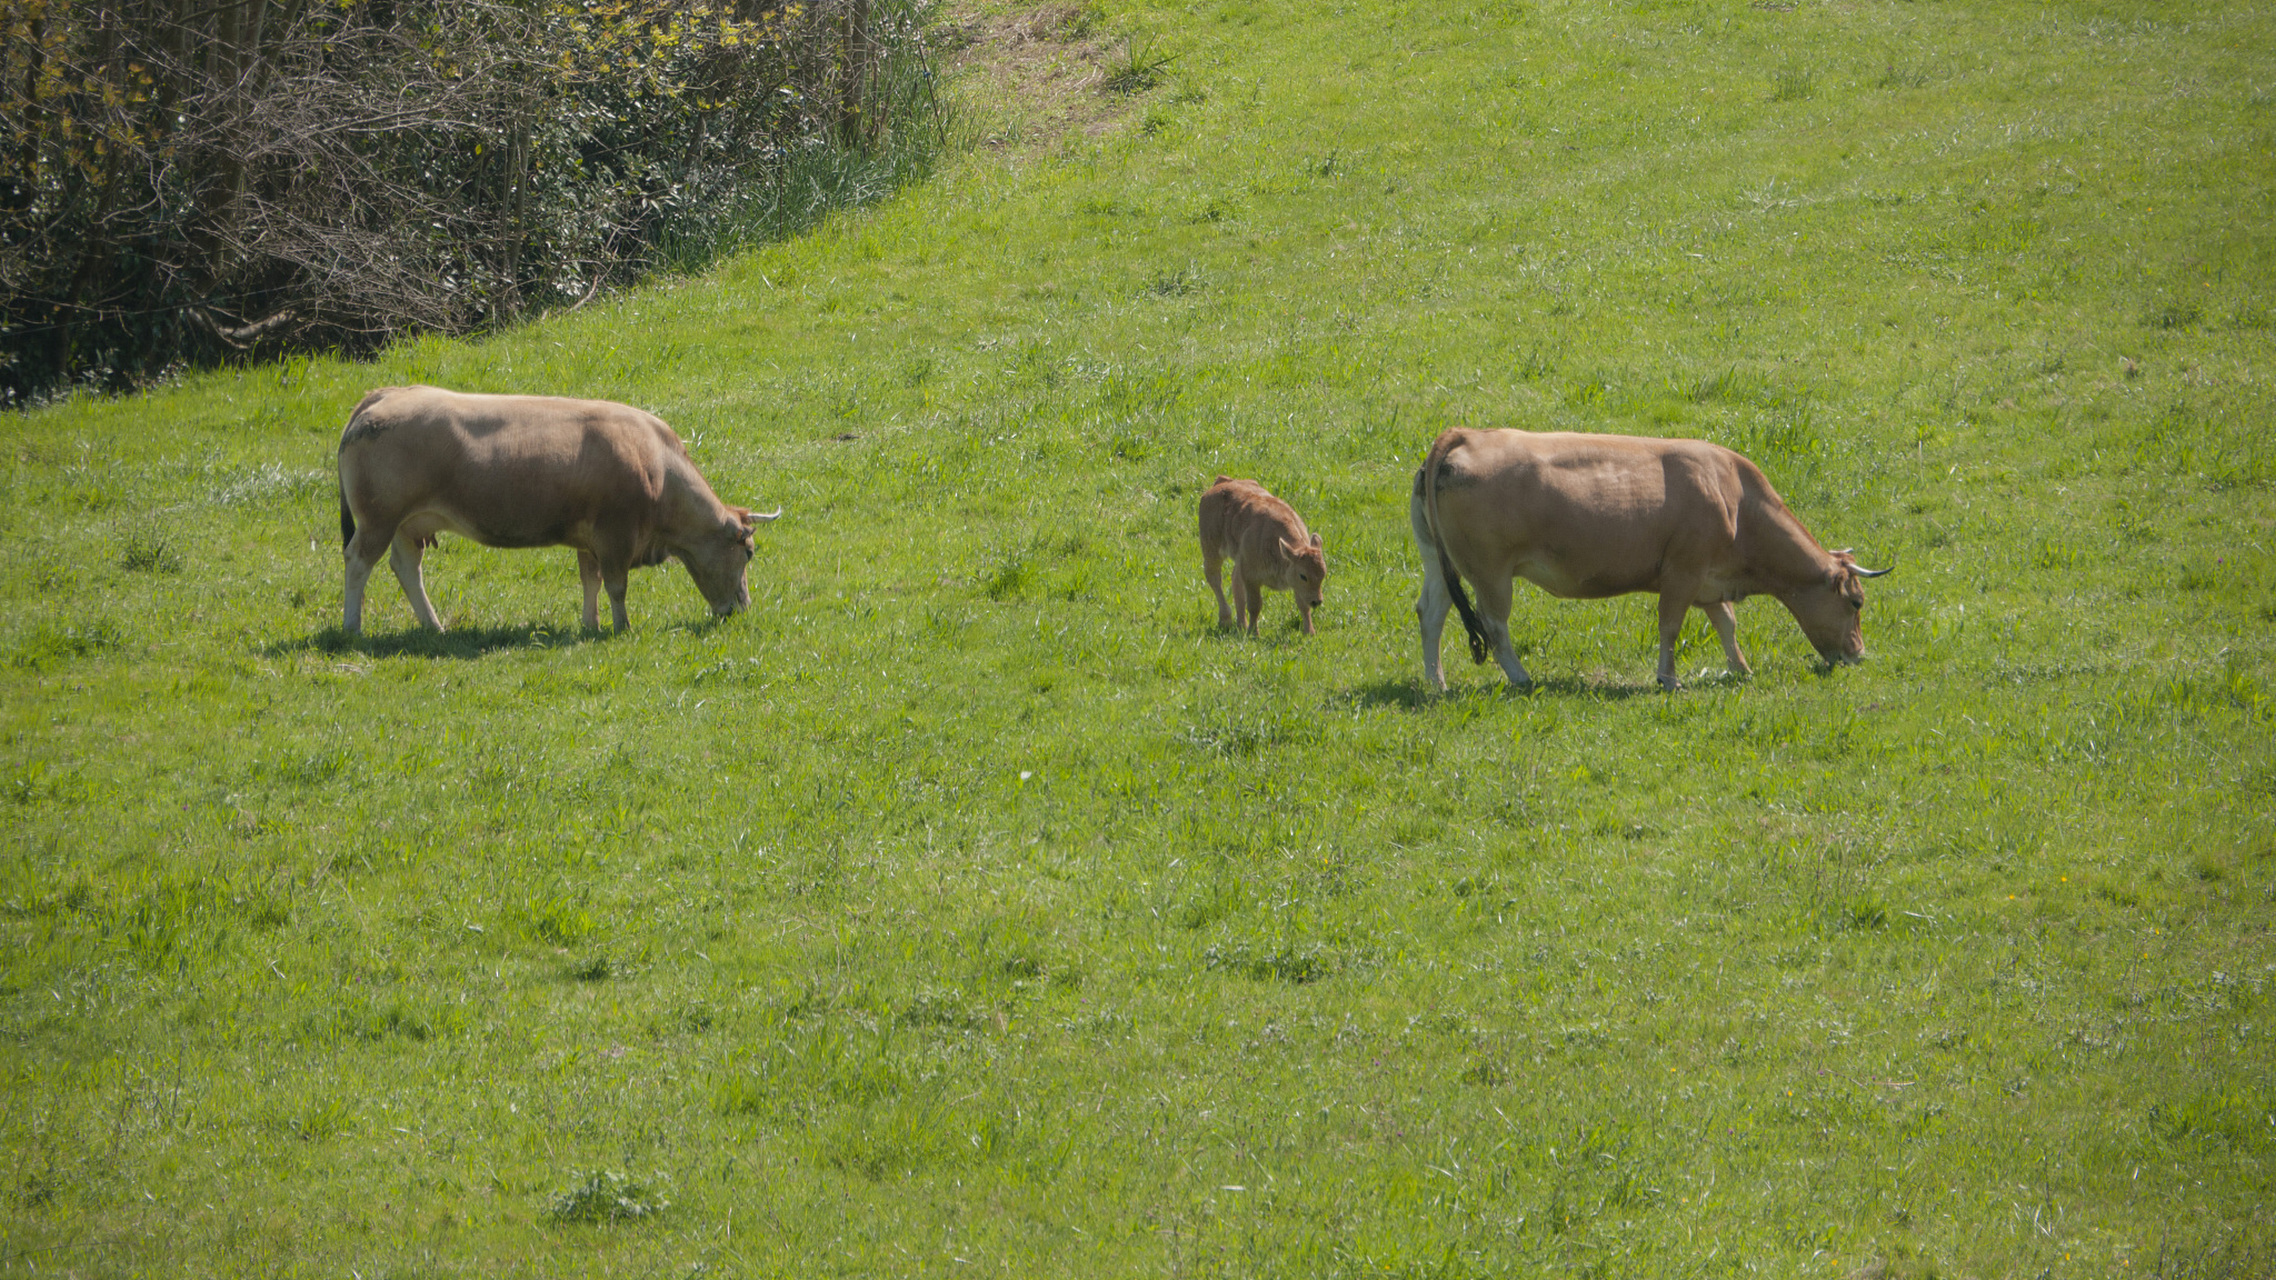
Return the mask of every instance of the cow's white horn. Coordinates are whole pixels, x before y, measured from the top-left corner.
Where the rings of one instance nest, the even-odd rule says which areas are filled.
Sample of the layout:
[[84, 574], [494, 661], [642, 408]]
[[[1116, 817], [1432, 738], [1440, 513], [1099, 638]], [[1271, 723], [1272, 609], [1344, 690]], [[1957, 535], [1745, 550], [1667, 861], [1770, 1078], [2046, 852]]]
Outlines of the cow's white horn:
[[780, 517], [783, 513], [783, 509], [778, 507], [776, 511], [769, 513], [748, 513], [748, 520], [752, 523], [772, 521]]
[[1874, 570], [1853, 565], [1853, 571], [1859, 578], [1873, 578], [1886, 575], [1894, 571], [1892, 567]]

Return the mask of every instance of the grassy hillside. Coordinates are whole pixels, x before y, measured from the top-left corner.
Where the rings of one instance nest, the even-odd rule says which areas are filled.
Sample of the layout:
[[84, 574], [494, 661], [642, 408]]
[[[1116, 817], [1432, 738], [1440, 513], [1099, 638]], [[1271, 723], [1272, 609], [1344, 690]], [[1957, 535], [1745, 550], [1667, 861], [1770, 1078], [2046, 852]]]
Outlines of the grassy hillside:
[[[1297, 5], [1201, 1], [1053, 15], [1159, 82], [1067, 125], [968, 81], [969, 156], [899, 201], [715, 271], [483, 343], [414, 342], [374, 364], [263, 367], [0, 421], [0, 1269], [94, 1275], [950, 1275], [2254, 1276], [2276, 1271], [2276, 941], [2276, 393], [2276, 18], [2251, 2]], [[1522, 587], [1514, 627], [1542, 689], [1519, 698], [1464, 663], [1445, 699], [1420, 689], [1405, 486], [1428, 439], [1449, 423], [1701, 436], [1745, 449], [1822, 539], [1898, 570], [1870, 587], [1867, 665], [1825, 674], [1775, 602], [1738, 611], [1755, 678], [1725, 679], [1711, 632], [1687, 631], [1682, 693], [1654, 691], [1651, 601], [1557, 602]], [[427, 562], [449, 635], [422, 636], [383, 572], [362, 642], [343, 642], [331, 445], [363, 390], [404, 382], [610, 397], [663, 413], [727, 500], [788, 510], [761, 534], [749, 614], [715, 625], [680, 571], [635, 574], [628, 635], [582, 634], [573, 555], [444, 544]], [[1260, 640], [1219, 636], [1190, 526], [1197, 494], [1219, 471], [1262, 479], [1323, 532], [1332, 570], [1315, 638], [1276, 595]]]

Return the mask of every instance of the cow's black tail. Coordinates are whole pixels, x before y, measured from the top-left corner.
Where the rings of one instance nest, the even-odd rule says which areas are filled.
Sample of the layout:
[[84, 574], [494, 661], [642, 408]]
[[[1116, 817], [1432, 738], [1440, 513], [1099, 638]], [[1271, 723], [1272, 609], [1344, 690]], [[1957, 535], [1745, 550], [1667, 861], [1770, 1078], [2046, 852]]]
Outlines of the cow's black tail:
[[1418, 480], [1423, 500], [1424, 522], [1438, 560], [1442, 576], [1464, 626], [1473, 663], [1484, 664], [1489, 650], [1485, 631], [1465, 588], [1463, 580], [1447, 552], [1439, 524], [1437, 495], [1438, 479], [1445, 457], [1456, 441], [1450, 429], [1434, 442], [1424, 461]]
[[340, 491], [339, 508], [342, 540], [344, 549], [351, 542], [356, 530], [356, 525], [348, 503], [345, 497], [343, 485]]

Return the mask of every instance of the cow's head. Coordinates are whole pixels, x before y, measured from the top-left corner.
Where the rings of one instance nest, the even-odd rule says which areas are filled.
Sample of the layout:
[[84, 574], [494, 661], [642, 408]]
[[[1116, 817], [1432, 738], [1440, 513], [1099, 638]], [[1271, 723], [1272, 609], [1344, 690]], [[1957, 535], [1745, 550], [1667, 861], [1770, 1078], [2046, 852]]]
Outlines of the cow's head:
[[743, 507], [723, 506], [720, 520], [708, 524], [676, 552], [717, 617], [726, 617], [749, 606], [746, 570], [754, 552], [754, 534], [757, 524], [777, 518], [782, 513], [756, 514]]
[[1861, 579], [1885, 575], [1890, 569], [1861, 569], [1849, 548], [1831, 552], [1822, 579], [1786, 597], [1786, 602], [1822, 659], [1830, 665], [1849, 664], [1863, 660], [1865, 647], [1862, 636], [1861, 615], [1865, 600]]
[[1311, 611], [1322, 603], [1326, 566], [1320, 535], [1312, 532], [1308, 543], [1298, 543], [1285, 538], [1279, 540], [1279, 549], [1288, 562], [1288, 584], [1303, 621], [1303, 629], [1308, 634], [1312, 632]]

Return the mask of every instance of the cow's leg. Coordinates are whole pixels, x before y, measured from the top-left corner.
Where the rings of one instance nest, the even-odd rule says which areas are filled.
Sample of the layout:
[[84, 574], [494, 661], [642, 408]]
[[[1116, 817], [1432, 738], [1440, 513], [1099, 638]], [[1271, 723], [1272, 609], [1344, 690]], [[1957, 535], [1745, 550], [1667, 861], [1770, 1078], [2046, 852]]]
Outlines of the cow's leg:
[[1426, 566], [1424, 585], [1415, 607], [1420, 630], [1424, 682], [1430, 687], [1443, 692], [1446, 688], [1440, 660], [1441, 644], [1444, 624], [1452, 603], [1451, 597], [1434, 563]]
[[1261, 614], [1261, 606], [1263, 602], [1263, 590], [1262, 585], [1244, 578], [1242, 585], [1248, 614], [1247, 629], [1251, 636], [1257, 635]]
[[425, 540], [400, 530], [391, 541], [390, 563], [415, 614], [421, 623], [438, 632], [444, 630], [423, 587], [422, 563]]
[[1508, 623], [1512, 605], [1513, 579], [1474, 580], [1477, 613], [1492, 653], [1512, 688], [1521, 691], [1531, 688], [1532, 679], [1515, 652]]
[[628, 581], [629, 565], [622, 561], [600, 563], [599, 567], [602, 583], [606, 590], [611, 604], [614, 629], [620, 633], [628, 629], [629, 623], [625, 600]]
[[579, 548], [577, 552], [583, 595], [582, 626], [589, 631], [598, 630], [597, 604], [602, 584], [602, 577], [598, 561], [592, 552]]
[[1423, 585], [1415, 606], [1420, 632], [1424, 681], [1427, 686], [1442, 692], [1447, 688], [1440, 662], [1441, 643], [1445, 621], [1452, 604], [1452, 597], [1444, 578], [1437, 547], [1425, 525], [1418, 497], [1411, 505], [1411, 520], [1423, 573]]
[[1658, 605], [1660, 638], [1657, 672], [1657, 680], [1663, 690], [1673, 692], [1681, 686], [1675, 674], [1675, 650], [1686, 614], [1691, 607], [1692, 591], [1665, 590], [1660, 596]]
[[1222, 555], [1214, 549], [1204, 547], [1205, 576], [1216, 597], [1219, 608], [1217, 625], [1222, 630], [1234, 627], [1234, 618], [1222, 582]]
[[1737, 643], [1735, 633], [1735, 613], [1732, 603], [1723, 601], [1701, 607], [1715, 629], [1725, 652], [1730, 672], [1737, 675], [1751, 675], [1751, 669]]
[[1234, 612], [1234, 625], [1236, 630], [1246, 631], [1251, 629], [1246, 582], [1240, 568], [1239, 562], [1236, 557], [1232, 562], [1229, 575], [1229, 586]]
[[362, 613], [369, 577], [389, 545], [392, 535], [367, 523], [356, 530], [344, 549], [345, 573], [345, 588], [343, 612], [343, 631], [350, 636], [360, 634]]

